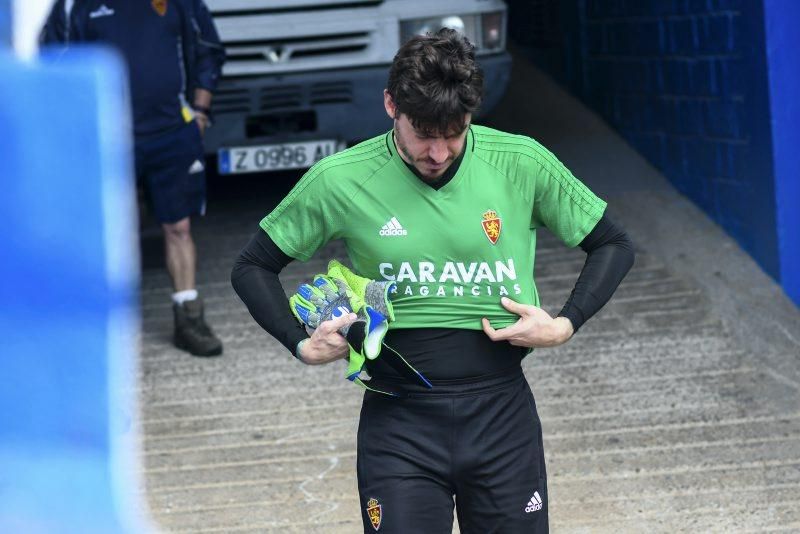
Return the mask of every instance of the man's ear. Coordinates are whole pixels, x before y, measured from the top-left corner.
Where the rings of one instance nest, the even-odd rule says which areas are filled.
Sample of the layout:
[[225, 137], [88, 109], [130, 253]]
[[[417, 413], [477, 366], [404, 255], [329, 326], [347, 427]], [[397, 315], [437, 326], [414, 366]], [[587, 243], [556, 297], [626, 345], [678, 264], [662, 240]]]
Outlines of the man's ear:
[[384, 106], [387, 114], [391, 119], [396, 120], [397, 116], [397, 108], [391, 95], [388, 91], [388, 89], [384, 89]]

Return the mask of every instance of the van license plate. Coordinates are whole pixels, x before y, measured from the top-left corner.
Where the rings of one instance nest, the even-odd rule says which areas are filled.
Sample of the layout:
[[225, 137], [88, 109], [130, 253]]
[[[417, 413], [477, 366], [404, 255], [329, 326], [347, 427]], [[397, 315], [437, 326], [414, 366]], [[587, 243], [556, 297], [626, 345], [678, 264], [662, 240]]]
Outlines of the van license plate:
[[337, 143], [334, 139], [307, 142], [223, 148], [218, 151], [218, 170], [220, 174], [233, 174], [308, 168], [321, 159], [337, 151]]

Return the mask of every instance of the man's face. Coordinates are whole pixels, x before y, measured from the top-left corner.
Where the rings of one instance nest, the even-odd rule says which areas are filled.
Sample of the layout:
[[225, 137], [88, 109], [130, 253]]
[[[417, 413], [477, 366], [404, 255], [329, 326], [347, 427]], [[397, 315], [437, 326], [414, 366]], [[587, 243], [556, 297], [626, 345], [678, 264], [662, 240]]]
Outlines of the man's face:
[[403, 160], [414, 166], [425, 180], [433, 181], [442, 176], [462, 151], [472, 114], [465, 114], [463, 124], [446, 132], [426, 132], [417, 130], [406, 115], [398, 113], [387, 93], [389, 100], [387, 104], [387, 112], [394, 120], [395, 142]]

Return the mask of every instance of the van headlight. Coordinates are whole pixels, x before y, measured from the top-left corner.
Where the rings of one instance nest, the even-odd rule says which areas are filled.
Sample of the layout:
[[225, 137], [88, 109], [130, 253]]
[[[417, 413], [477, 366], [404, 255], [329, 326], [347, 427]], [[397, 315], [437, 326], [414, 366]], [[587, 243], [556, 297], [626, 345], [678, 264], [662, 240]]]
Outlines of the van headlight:
[[463, 15], [456, 15], [415, 19], [401, 21], [400, 26], [401, 43], [404, 43], [414, 35], [424, 35], [428, 33], [434, 33], [444, 27], [451, 28], [466, 36], [476, 48], [476, 54], [502, 51], [505, 46], [505, 11], [499, 11], [490, 13]]

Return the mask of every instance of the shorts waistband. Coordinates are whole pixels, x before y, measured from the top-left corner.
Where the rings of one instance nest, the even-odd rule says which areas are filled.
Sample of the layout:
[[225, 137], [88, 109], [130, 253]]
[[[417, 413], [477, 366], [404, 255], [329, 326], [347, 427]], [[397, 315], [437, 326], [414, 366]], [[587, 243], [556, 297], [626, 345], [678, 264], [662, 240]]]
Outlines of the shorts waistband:
[[379, 389], [383, 388], [403, 394], [403, 396], [417, 398], [435, 396], [452, 396], [479, 393], [500, 389], [512, 385], [520, 380], [524, 380], [524, 375], [521, 366], [514, 366], [500, 372], [490, 375], [451, 380], [431, 380], [432, 388], [428, 389], [420, 385], [401, 380], [396, 380], [377, 377], [364, 383]]

